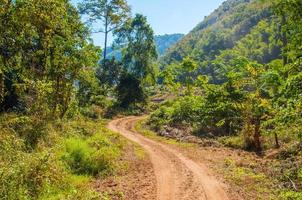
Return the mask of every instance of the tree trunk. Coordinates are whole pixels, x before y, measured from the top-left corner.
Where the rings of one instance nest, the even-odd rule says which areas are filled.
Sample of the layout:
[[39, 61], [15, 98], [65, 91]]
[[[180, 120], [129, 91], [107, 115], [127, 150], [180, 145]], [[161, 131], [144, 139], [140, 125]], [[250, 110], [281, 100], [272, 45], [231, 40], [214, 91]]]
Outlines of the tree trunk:
[[2, 103], [4, 99], [4, 76], [2, 72], [0, 72], [0, 103]]
[[276, 148], [280, 148], [280, 146], [278, 138], [278, 134], [276, 133], [274, 134], [275, 138], [275, 144]]
[[52, 116], [55, 117], [58, 104], [59, 99], [60, 85], [60, 79], [58, 75], [56, 78], [56, 83], [54, 96], [53, 99], [54, 97], [53, 102], [54, 100], [53, 105]]
[[228, 136], [229, 135], [230, 137], [231, 133], [231, 129], [230, 120], [226, 120], [225, 125], [225, 130]]
[[107, 47], [108, 33], [108, 16], [106, 16], [105, 23], [105, 34], [104, 49], [104, 58], [103, 58], [105, 62], [107, 55]]
[[257, 118], [256, 120], [255, 118], [254, 124], [255, 128], [254, 129], [254, 143], [256, 151], [261, 151], [262, 147], [261, 149], [261, 142], [260, 140], [261, 136], [260, 129], [261, 123], [259, 118]]

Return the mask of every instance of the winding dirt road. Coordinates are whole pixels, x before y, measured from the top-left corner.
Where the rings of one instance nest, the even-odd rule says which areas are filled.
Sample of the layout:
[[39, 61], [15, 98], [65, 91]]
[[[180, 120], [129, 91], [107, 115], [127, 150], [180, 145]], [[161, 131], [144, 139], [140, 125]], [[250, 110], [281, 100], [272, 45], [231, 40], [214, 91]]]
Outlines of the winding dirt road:
[[143, 147], [149, 155], [155, 172], [157, 192], [157, 200], [229, 200], [227, 193], [223, 184], [217, 181], [214, 177], [204, 165], [197, 163], [186, 157], [180, 152], [174, 148], [168, 145], [145, 137], [134, 130], [135, 123], [144, 117], [128, 117], [126, 118], [116, 119], [109, 123], [108, 128], [113, 131], [118, 132], [125, 137], [130, 140], [137, 143]]

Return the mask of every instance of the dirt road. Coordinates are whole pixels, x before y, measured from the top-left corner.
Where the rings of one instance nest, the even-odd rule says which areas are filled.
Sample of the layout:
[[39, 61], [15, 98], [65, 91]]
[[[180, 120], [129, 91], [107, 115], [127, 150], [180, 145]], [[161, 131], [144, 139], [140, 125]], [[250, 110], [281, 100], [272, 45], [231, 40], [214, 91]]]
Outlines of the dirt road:
[[125, 137], [137, 143], [143, 147], [149, 155], [155, 172], [157, 188], [156, 200], [227, 200], [229, 199], [224, 188], [224, 185], [216, 180], [214, 176], [212, 176], [209, 170], [203, 164], [198, 164], [185, 156], [177, 150], [166, 144], [147, 138], [140, 134], [134, 131], [135, 123], [143, 117], [128, 117], [115, 120], [109, 123], [108, 128], [116, 132], [118, 132]]

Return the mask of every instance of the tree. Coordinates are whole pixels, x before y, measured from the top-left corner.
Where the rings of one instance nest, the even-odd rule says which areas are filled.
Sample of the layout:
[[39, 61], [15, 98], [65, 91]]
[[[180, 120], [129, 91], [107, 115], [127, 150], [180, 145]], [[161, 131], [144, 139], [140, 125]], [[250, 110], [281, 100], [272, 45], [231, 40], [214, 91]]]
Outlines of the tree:
[[180, 84], [177, 79], [177, 78], [179, 74], [179, 64], [173, 63], [167, 66], [166, 66], [164, 70], [160, 72], [159, 77], [158, 76], [160, 84], [162, 84], [167, 87], [170, 91], [176, 94], [178, 94], [180, 86]]
[[191, 88], [194, 84], [193, 75], [192, 73], [196, 70], [198, 66], [196, 62], [190, 58], [188, 57], [184, 59], [180, 65], [181, 67], [181, 71], [183, 78], [184, 76], [184, 81], [186, 88], [186, 93], [189, 95], [191, 95]]
[[[7, 10], [3, 12], [0, 8], [0, 61], [1, 69], [4, 73], [6, 95], [4, 103], [0, 106], [9, 109], [19, 104], [30, 113], [36, 113], [41, 116], [44, 114], [47, 116], [51, 113], [55, 116], [63, 117], [69, 108], [69, 104], [74, 96], [74, 83], [79, 78], [79, 74], [82, 69], [86, 67], [96, 67], [99, 59], [99, 49], [88, 42], [90, 36], [87, 27], [81, 22], [80, 17], [75, 7], [67, 1], [47, 0], [18, 0], [16, 1], [6, 1], [5, 7]], [[11, 105], [11, 100], [18, 102]]]
[[117, 93], [117, 97], [119, 104], [122, 108], [127, 108], [131, 105], [135, 105], [137, 103], [145, 103], [146, 97], [143, 87], [140, 80], [132, 74], [127, 73], [123, 73], [125, 74], [122, 74], [118, 85], [116, 89]]
[[96, 32], [101, 32], [105, 34], [104, 49], [104, 55], [103, 59], [106, 60], [107, 52], [107, 50], [108, 34], [113, 31], [120, 27], [126, 21], [127, 21], [130, 15], [130, 8], [126, 0], [83, 0], [83, 2], [79, 4], [79, 9], [81, 14], [88, 15], [88, 19], [89, 23], [102, 23], [103, 27], [102, 28], [95, 31]]
[[98, 68], [97, 72], [97, 76], [100, 82], [102, 88], [103, 87], [104, 89], [108, 88], [111, 88], [117, 85], [122, 72], [122, 63], [115, 59], [115, 57], [111, 58], [104, 61], [103, 60], [102, 67]]
[[274, 0], [274, 10], [276, 14], [279, 18], [280, 25], [279, 32], [280, 37], [277, 39], [281, 40], [283, 53], [283, 64], [285, 65], [302, 56], [302, 50], [301, 46], [302, 40], [301, 41], [302, 35], [302, 16], [301, 12], [302, 8], [302, 2], [299, 0]]
[[144, 87], [144, 83], [151, 81], [155, 82], [155, 61], [157, 57], [157, 53], [154, 41], [154, 34], [151, 26], [147, 23], [147, 19], [143, 15], [137, 14], [134, 18], [129, 20], [121, 27], [115, 31], [117, 38], [115, 41], [115, 45], [119, 46], [122, 50], [122, 63], [124, 67], [122, 75], [116, 91], [118, 96], [119, 101], [123, 107], [128, 106], [131, 102], [128, 102], [125, 97], [132, 99], [132, 103], [144, 102], [147, 96]]
[[123, 48], [122, 52], [123, 56], [122, 61], [128, 73], [132, 74], [141, 81], [146, 80], [149, 76], [155, 81], [155, 61], [157, 58], [157, 53], [154, 41], [154, 33], [151, 27], [147, 22], [147, 18], [141, 14], [137, 14], [133, 19], [127, 21], [125, 25], [115, 31], [117, 38], [115, 44]]

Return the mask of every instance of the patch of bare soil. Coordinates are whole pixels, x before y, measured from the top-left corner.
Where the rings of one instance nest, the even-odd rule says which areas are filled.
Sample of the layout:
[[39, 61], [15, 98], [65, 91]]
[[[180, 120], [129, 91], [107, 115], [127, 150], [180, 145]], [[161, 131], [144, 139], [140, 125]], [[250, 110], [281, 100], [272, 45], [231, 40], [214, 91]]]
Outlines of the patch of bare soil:
[[143, 150], [139, 150], [140, 152], [136, 153], [136, 148], [134, 144], [130, 144], [125, 151], [125, 156], [124, 154], [123, 161], [128, 165], [125, 169], [115, 176], [107, 178], [102, 180], [98, 180], [93, 183], [93, 187], [98, 191], [109, 196], [113, 200], [149, 200], [156, 199], [156, 182], [153, 168], [148, 155], [140, 155], [145, 153], [140, 151]]

